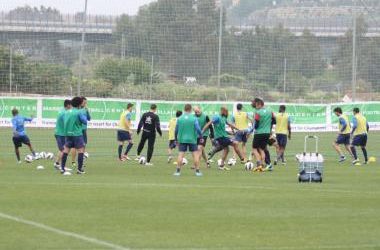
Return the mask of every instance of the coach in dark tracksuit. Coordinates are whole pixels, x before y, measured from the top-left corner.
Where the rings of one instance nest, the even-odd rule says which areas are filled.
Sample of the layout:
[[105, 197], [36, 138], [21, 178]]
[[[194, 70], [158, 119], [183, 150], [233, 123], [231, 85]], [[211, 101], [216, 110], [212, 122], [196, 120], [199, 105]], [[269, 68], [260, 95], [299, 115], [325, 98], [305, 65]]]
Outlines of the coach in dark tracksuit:
[[148, 139], [147, 163], [147, 165], [152, 165], [150, 162], [153, 154], [155, 141], [156, 137], [156, 131], [161, 136], [162, 136], [162, 132], [160, 126], [160, 122], [159, 118], [155, 113], [158, 107], [154, 104], [152, 104], [150, 108], [150, 111], [146, 113], [142, 116], [138, 125], [137, 134], [141, 133], [141, 128], [143, 131], [140, 142], [137, 150], [137, 154], [139, 157], [145, 145], [145, 143]]

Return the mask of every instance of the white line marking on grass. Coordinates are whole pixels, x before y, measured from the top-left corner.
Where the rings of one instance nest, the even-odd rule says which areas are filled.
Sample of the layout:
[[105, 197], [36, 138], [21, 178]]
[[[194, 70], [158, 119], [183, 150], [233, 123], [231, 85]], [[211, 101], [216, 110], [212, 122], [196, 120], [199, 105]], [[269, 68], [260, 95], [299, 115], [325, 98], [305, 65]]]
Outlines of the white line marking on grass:
[[110, 249], [121, 250], [130, 250], [132, 249], [128, 248], [108, 242], [100, 240], [95, 238], [89, 237], [75, 233], [70, 232], [51, 227], [44, 224], [39, 223], [32, 221], [27, 220], [7, 214], [3, 213], [0, 212], [0, 218], [6, 219], [24, 224], [43, 230], [60, 235], [61, 235], [78, 239], [84, 241], [92, 243], [96, 245], [106, 247]]

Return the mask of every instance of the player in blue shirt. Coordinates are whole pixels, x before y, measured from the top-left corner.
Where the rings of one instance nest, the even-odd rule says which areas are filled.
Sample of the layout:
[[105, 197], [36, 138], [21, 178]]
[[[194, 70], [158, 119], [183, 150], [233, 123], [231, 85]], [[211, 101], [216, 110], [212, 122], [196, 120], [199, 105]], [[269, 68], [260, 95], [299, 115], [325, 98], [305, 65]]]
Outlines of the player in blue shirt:
[[29, 138], [26, 133], [25, 128], [24, 126], [25, 122], [31, 122], [33, 119], [33, 117], [29, 118], [19, 115], [19, 111], [17, 109], [13, 109], [12, 112], [13, 117], [11, 121], [12, 122], [13, 136], [13, 142], [15, 147], [15, 151], [18, 163], [21, 163], [20, 157], [20, 153], [19, 148], [23, 146], [21, 145], [23, 144], [27, 145], [32, 153], [33, 157], [36, 157], [36, 154], [32, 146]]

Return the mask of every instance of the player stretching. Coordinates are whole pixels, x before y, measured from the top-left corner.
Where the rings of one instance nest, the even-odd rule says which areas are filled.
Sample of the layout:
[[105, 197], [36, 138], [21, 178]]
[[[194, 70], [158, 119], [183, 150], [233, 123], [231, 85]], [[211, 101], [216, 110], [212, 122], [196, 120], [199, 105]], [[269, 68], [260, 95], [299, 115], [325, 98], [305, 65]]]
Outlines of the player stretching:
[[340, 145], [344, 145], [347, 151], [352, 155], [352, 152], [350, 146], [350, 137], [351, 127], [348, 116], [344, 114], [343, 113], [342, 108], [338, 107], [333, 110], [333, 111], [335, 115], [339, 118], [339, 122], [338, 124], [339, 128], [338, 135], [336, 139], [333, 143], [333, 146], [339, 155], [340, 157], [339, 162], [342, 162], [346, 160], [346, 158], [343, 152], [340, 147]]
[[[241, 103], [237, 104], [237, 112], [233, 114], [231, 121], [239, 130], [239, 131], [243, 131], [249, 128], [249, 122], [252, 122], [252, 120], [246, 112], [242, 111], [243, 107], [244, 106]], [[245, 133], [236, 133], [235, 137], [235, 141], [242, 144], [242, 155], [246, 160], [246, 150], [247, 152], [246, 145], [249, 134]], [[235, 157], [235, 153], [234, 151], [234, 155]]]
[[193, 159], [194, 163], [196, 176], [200, 177], [202, 174], [199, 168], [200, 163], [199, 162], [199, 155], [197, 143], [197, 138], [201, 138], [202, 141], [202, 133], [197, 119], [192, 113], [191, 115], [192, 107], [190, 104], [186, 104], [184, 109], [184, 113], [177, 121], [175, 132], [175, 137], [178, 144], [179, 149], [179, 153], [177, 161], [177, 168], [174, 176], [181, 176], [181, 170], [184, 154], [189, 150], [192, 154]]
[[[211, 126], [202, 134], [202, 138], [198, 138], [197, 142], [199, 154], [199, 158], [203, 157], [207, 165], [207, 168], [210, 168], [210, 163], [207, 155], [205, 151], [205, 149], [207, 141], [208, 135], [212, 140], [214, 137], [214, 133], [213, 126]], [[205, 115], [200, 108], [201, 107], [195, 106], [193, 110], [194, 110], [195, 116], [198, 121], [200, 127], [203, 128], [210, 120], [209, 116]]]
[[168, 153], [169, 155], [168, 159], [168, 163], [170, 163], [173, 157], [173, 149], [177, 148], [176, 147], [175, 136], [175, 131], [178, 118], [184, 113], [181, 111], [177, 111], [176, 113], [176, 117], [171, 119], [169, 123], [169, 131], [168, 135], [169, 139]]
[[265, 161], [265, 151], [269, 141], [272, 127], [276, 122], [274, 113], [264, 108], [264, 102], [261, 98], [256, 98], [252, 103], [256, 109], [255, 116], [255, 129], [253, 143], [252, 148], [252, 152], [256, 159], [256, 167], [252, 170], [255, 172], [264, 172], [263, 165]]
[[[133, 146], [133, 142], [131, 133], [130, 129], [133, 109], [133, 104], [128, 102], [127, 109], [121, 113], [117, 133], [117, 141], [119, 142], [118, 151], [118, 158], [120, 161], [131, 160], [128, 156], [129, 151], [131, 150]], [[122, 155], [123, 148], [125, 141], [128, 141], [128, 145], [125, 152], [123, 156]]]
[[277, 151], [277, 160], [274, 161], [274, 165], [277, 165], [278, 161], [281, 161], [285, 166], [286, 162], [284, 155], [288, 140], [288, 139], [291, 140], [291, 117], [285, 112], [286, 110], [286, 106], [282, 104], [279, 108], [279, 112], [276, 116], [276, 128], [275, 128], [277, 143], [278, 144]]
[[83, 99], [80, 97], [76, 97], [71, 100], [71, 104], [73, 108], [69, 110], [67, 110], [64, 119], [64, 133], [66, 137], [66, 141], [65, 146], [63, 151], [61, 167], [61, 173], [65, 173], [66, 169], [65, 168], [66, 163], [68, 154], [71, 149], [76, 149], [78, 152], [78, 165], [77, 174], [86, 174], [83, 170], [83, 166], [84, 152], [85, 145], [83, 137], [83, 132], [82, 128], [83, 124], [87, 124], [87, 118], [82, 110], [80, 109], [83, 102]]
[[54, 167], [58, 170], [60, 169], [60, 165], [64, 148], [65, 144], [64, 122], [65, 115], [67, 111], [67, 110], [71, 109], [71, 100], [65, 100], [64, 103], [64, 108], [59, 111], [58, 116], [56, 120], [55, 134], [55, 138], [57, 143], [58, 149], [59, 150], [57, 156], [56, 161], [54, 165]]
[[162, 132], [160, 126], [160, 122], [159, 118], [155, 113], [157, 109], [157, 107], [155, 104], [151, 104], [150, 111], [144, 114], [143, 115], [138, 125], [137, 134], [139, 134], [142, 128], [143, 132], [142, 133], [140, 142], [138, 146], [137, 153], [137, 159], [139, 159], [142, 151], [147, 140], [148, 140], [147, 161], [145, 165], [150, 166], [154, 165], [150, 162], [153, 155], [156, 136], [156, 131], [158, 132], [160, 136], [162, 136]]
[[13, 109], [12, 112], [13, 117], [11, 121], [12, 122], [13, 134], [13, 141], [15, 148], [15, 152], [17, 159], [18, 163], [21, 163], [20, 157], [20, 153], [19, 148], [23, 146], [21, 145], [23, 144], [27, 145], [32, 153], [34, 159], [35, 157], [36, 159], [36, 154], [32, 146], [29, 138], [26, 133], [25, 128], [24, 126], [25, 122], [31, 122], [33, 119], [33, 117], [29, 118], [19, 115], [19, 111], [17, 109]]
[[222, 165], [218, 166], [220, 170], [230, 170], [230, 169], [224, 166], [224, 164], [229, 152], [229, 146], [233, 146], [233, 147], [238, 155], [242, 163], [244, 162], [244, 158], [242, 156], [238, 147], [238, 142], [235, 141], [228, 137], [228, 134], [226, 130], [226, 125], [227, 125], [233, 129], [237, 130], [239, 129], [232, 124], [228, 122], [227, 123], [228, 114], [228, 110], [226, 107], [222, 107], [219, 115], [215, 115], [212, 119], [212, 121], [208, 122], [203, 129], [202, 132], [203, 134], [212, 124], [214, 127], [214, 135], [216, 142], [219, 147], [223, 149], [222, 161]]
[[366, 148], [367, 142], [368, 137], [369, 125], [366, 118], [361, 114], [359, 108], [354, 108], [353, 112], [354, 116], [352, 120], [353, 121], [353, 125], [351, 134], [353, 135], [353, 138], [351, 146], [352, 156], [353, 154], [354, 159], [352, 163], [356, 165], [361, 165], [357, 156], [357, 153], [355, 147], [360, 146], [362, 150], [365, 160], [364, 164], [368, 164], [368, 157]]

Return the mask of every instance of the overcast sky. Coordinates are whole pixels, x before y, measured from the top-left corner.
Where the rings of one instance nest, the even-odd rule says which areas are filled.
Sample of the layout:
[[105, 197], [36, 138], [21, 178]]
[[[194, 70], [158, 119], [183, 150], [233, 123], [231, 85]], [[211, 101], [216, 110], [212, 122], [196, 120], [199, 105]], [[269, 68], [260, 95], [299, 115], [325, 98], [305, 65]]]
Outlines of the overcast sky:
[[[155, 1], [156, 0], [88, 0], [88, 12], [91, 14], [97, 14], [116, 15], [124, 13], [132, 14], [136, 14], [139, 7], [145, 4]], [[0, 11], [7, 11], [19, 6], [29, 5], [33, 7], [42, 5], [56, 8], [63, 13], [75, 13], [83, 10], [85, 0], [0, 0]]]

